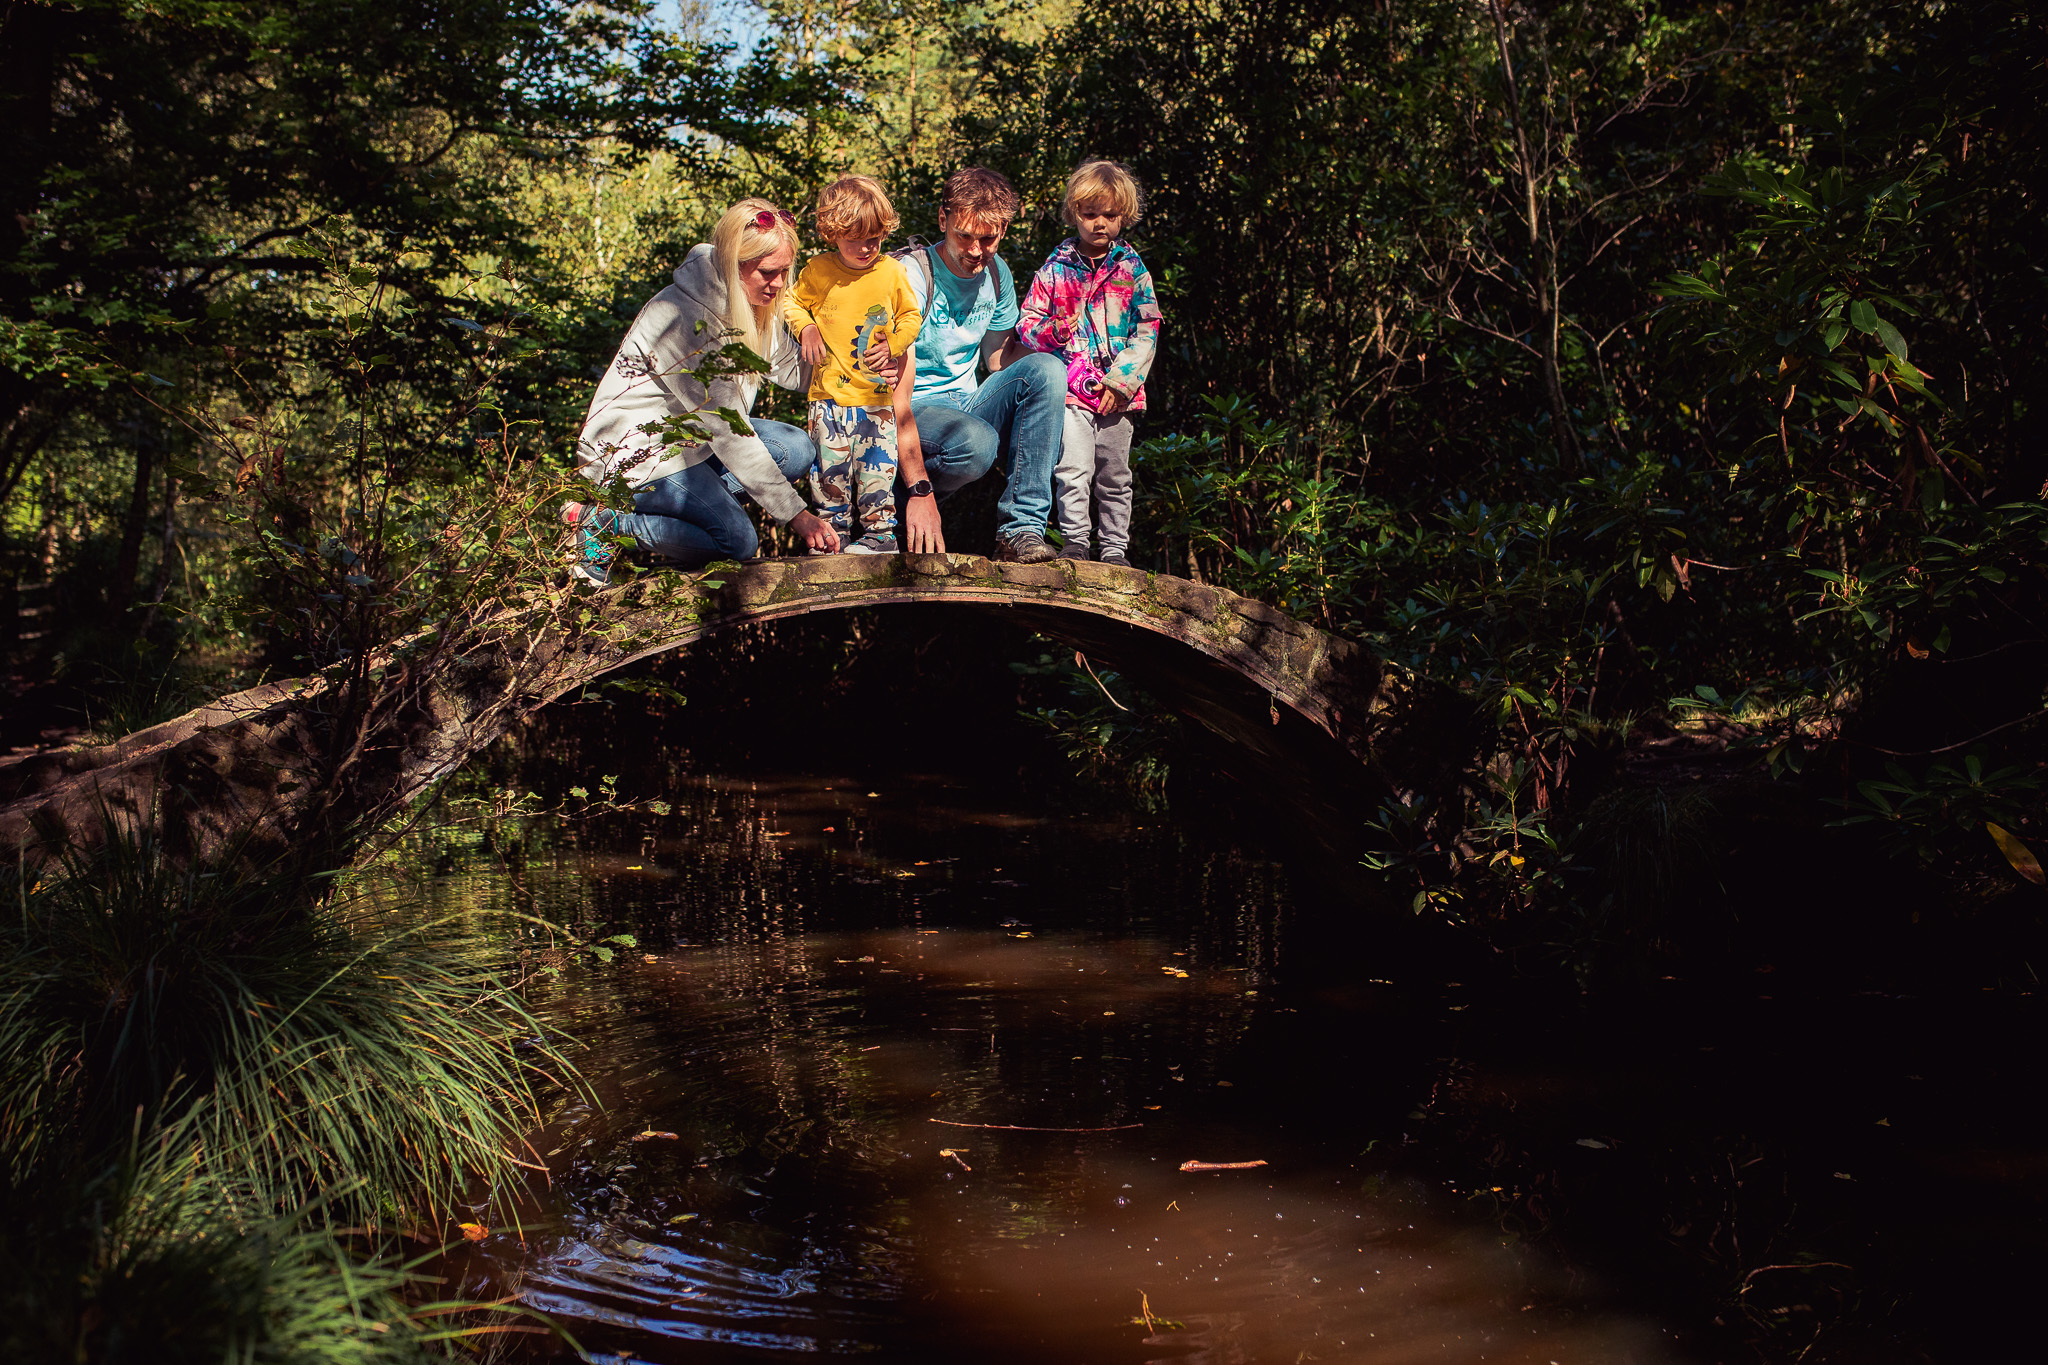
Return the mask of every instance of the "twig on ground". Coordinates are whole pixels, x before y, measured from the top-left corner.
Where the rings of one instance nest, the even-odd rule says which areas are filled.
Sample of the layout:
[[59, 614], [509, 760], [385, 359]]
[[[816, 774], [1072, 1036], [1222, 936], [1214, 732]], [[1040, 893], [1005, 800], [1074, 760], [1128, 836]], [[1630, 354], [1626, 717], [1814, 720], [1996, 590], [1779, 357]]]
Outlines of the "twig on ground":
[[1048, 1127], [960, 1122], [933, 1118], [927, 1121], [937, 1124], [967, 1128], [1015, 1131], [1058, 1132], [1080, 1133], [1118, 1131], [1143, 1127], [1143, 1123], [1136, 1123], [1098, 1127]]

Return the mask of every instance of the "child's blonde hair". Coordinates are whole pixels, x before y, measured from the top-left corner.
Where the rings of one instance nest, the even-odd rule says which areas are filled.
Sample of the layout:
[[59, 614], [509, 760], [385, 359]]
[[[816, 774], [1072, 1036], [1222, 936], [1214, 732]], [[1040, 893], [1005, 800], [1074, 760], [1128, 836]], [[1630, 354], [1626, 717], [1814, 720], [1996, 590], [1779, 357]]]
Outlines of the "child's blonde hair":
[[1122, 218], [1122, 229], [1127, 231], [1143, 214], [1143, 195], [1136, 179], [1123, 164], [1107, 160], [1091, 160], [1077, 167], [1068, 179], [1062, 204], [1062, 219], [1071, 226], [1078, 226], [1076, 214], [1079, 207], [1102, 202]]
[[[800, 247], [792, 218], [772, 202], [758, 197], [746, 197], [729, 207], [714, 226], [711, 236], [716, 271], [726, 290], [725, 320], [729, 330], [737, 333], [740, 341], [765, 360], [768, 350], [773, 306], [758, 309], [747, 304], [740, 272], [743, 265], [760, 259], [787, 245], [793, 261]], [[761, 226], [763, 214], [773, 225]]]
[[900, 224], [900, 218], [881, 184], [871, 177], [857, 174], [844, 176], [827, 185], [819, 194], [815, 214], [818, 231], [825, 240], [835, 243], [847, 239], [892, 234]]

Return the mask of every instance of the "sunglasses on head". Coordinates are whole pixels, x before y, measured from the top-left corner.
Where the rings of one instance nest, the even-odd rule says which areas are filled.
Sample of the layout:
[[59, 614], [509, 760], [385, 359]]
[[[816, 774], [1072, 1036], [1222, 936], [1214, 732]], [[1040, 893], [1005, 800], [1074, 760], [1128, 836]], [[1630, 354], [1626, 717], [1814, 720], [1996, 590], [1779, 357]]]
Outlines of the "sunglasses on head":
[[755, 225], [763, 231], [773, 230], [779, 221], [794, 231], [796, 227], [795, 219], [785, 210], [777, 209], [772, 212], [765, 210], [756, 213], [754, 220]]

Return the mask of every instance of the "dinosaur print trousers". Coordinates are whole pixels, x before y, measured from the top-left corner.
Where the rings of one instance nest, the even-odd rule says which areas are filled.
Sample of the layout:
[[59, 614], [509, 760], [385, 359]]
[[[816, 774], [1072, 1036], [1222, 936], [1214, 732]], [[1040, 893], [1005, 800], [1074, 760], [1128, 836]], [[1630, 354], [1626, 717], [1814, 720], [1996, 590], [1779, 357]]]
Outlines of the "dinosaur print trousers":
[[[815, 399], [809, 404], [809, 433], [819, 452], [810, 472], [811, 496], [817, 515], [842, 535], [893, 535], [897, 521], [894, 488], [898, 471], [897, 434], [893, 410], [889, 407], [852, 407]], [[859, 531], [851, 526], [857, 510]]]

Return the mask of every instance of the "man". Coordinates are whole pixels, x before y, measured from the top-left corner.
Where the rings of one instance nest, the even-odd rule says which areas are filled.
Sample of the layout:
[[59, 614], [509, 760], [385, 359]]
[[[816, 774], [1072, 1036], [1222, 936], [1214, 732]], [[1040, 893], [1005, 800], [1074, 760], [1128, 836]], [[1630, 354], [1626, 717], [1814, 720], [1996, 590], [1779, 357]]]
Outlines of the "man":
[[[1043, 535], [1051, 510], [1053, 472], [1061, 451], [1066, 372], [1057, 357], [1024, 349], [1015, 336], [1019, 313], [1014, 280], [996, 251], [1019, 206], [1019, 197], [1003, 175], [975, 166], [954, 172], [941, 190], [940, 242], [903, 259], [914, 291], [924, 304], [924, 320], [915, 346], [916, 368], [911, 405], [922, 441], [928, 487], [911, 486], [904, 510], [905, 547], [913, 552], [944, 550], [937, 501], [1002, 465], [1008, 482], [998, 501], [997, 560], [1022, 563], [1046, 562], [1056, 554]], [[980, 363], [987, 364], [987, 378], [977, 376]]]

